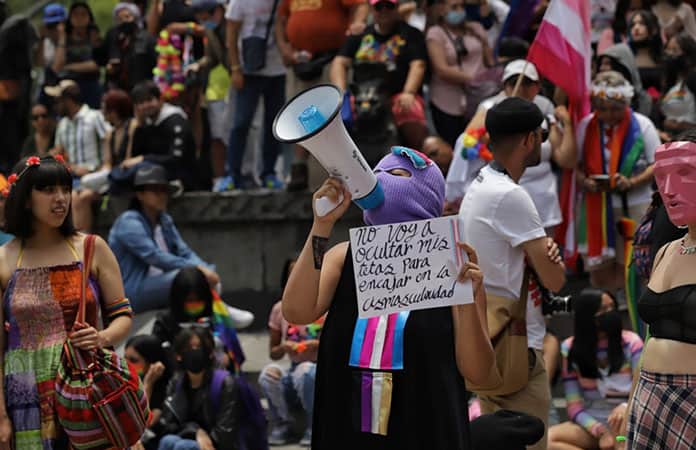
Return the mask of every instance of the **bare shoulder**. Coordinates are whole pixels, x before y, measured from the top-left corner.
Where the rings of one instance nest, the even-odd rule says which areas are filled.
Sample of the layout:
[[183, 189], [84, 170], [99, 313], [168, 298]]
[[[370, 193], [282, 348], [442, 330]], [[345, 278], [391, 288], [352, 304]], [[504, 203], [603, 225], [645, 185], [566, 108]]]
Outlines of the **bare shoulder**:
[[19, 239], [14, 239], [0, 247], [0, 283], [4, 291], [17, 265], [17, 261], [21, 247]]

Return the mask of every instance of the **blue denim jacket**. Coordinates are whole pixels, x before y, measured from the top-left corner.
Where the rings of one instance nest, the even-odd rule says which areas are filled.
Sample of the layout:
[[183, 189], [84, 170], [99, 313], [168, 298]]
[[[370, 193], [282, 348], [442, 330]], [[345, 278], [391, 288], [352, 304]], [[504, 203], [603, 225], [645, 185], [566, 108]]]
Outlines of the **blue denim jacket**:
[[204, 262], [194, 251], [189, 248], [180, 235], [170, 215], [162, 212], [159, 221], [169, 252], [162, 251], [154, 240], [154, 230], [146, 217], [140, 212], [136, 210], [128, 210], [119, 216], [113, 224], [109, 234], [109, 244], [120, 265], [125, 291], [128, 297], [135, 296], [142, 282], [147, 276], [151, 265], [167, 272], [186, 267], [201, 265], [210, 268], [214, 267]]

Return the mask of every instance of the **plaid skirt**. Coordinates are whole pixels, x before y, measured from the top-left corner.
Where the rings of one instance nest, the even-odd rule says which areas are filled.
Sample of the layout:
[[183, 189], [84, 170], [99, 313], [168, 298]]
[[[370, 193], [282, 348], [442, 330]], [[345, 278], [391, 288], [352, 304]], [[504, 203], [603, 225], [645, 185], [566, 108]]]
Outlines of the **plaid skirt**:
[[641, 371], [640, 377], [636, 390], [629, 417], [627, 448], [631, 450], [654, 450], [658, 449], [681, 450], [688, 450], [696, 447], [696, 375], [681, 375], [663, 374]]

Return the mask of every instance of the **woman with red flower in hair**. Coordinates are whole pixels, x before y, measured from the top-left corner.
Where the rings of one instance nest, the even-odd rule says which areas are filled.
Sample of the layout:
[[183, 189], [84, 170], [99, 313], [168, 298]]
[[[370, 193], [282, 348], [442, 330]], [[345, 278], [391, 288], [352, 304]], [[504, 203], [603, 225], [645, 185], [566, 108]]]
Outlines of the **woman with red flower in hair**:
[[[68, 441], [56, 419], [54, 386], [64, 342], [69, 338], [74, 347], [84, 350], [115, 346], [128, 335], [132, 312], [125, 296], [118, 263], [107, 244], [100, 238], [94, 239], [94, 252], [90, 267], [83, 267], [84, 247], [88, 237], [75, 231], [71, 216], [72, 175], [62, 158], [49, 156], [41, 158], [33, 156], [19, 163], [10, 177], [4, 214], [6, 231], [16, 238], [0, 248], [0, 288], [3, 294], [3, 306], [0, 312], [0, 322], [5, 324], [6, 332], [0, 335], [0, 359], [3, 363], [0, 391], [0, 450], [36, 448], [51, 449], [68, 448]], [[82, 269], [88, 271], [88, 282], [85, 295], [86, 323], [76, 323], [75, 318], [81, 301]], [[104, 327], [99, 331], [97, 317], [100, 309]]]

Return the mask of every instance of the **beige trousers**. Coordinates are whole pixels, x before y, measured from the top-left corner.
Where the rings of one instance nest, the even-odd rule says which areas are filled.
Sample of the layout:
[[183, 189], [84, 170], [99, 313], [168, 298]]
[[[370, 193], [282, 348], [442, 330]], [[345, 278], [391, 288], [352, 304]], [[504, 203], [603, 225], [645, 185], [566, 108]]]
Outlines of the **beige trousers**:
[[541, 350], [530, 350], [535, 357], [530, 356], [529, 381], [525, 388], [515, 393], [504, 396], [480, 396], [481, 414], [493, 413], [500, 409], [507, 409], [522, 412], [537, 417], [545, 423], [545, 436], [535, 445], [527, 448], [531, 450], [547, 450], [548, 417], [551, 400], [549, 382]]

